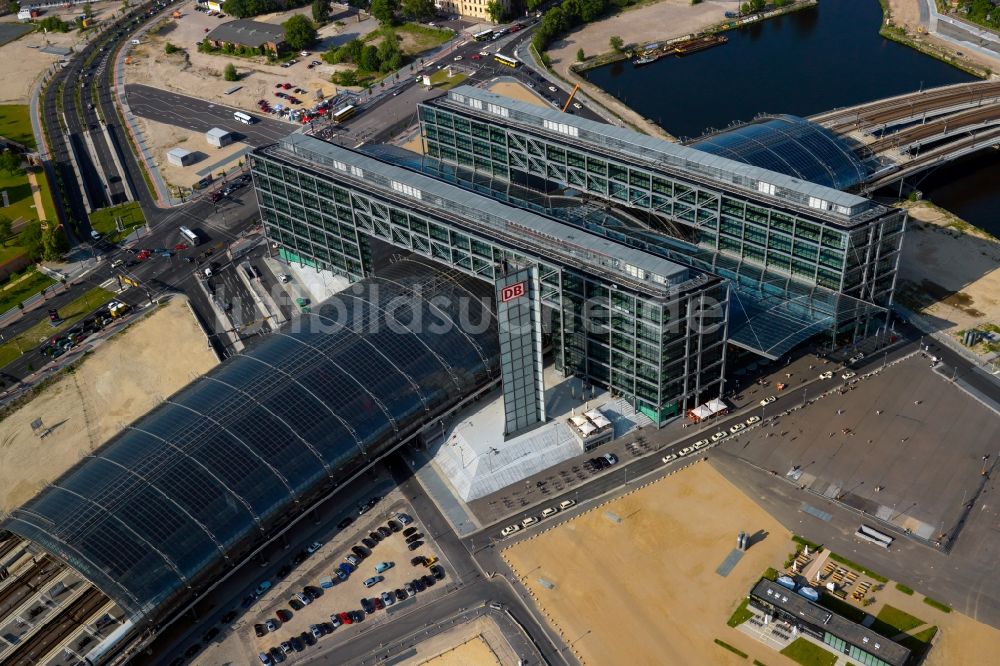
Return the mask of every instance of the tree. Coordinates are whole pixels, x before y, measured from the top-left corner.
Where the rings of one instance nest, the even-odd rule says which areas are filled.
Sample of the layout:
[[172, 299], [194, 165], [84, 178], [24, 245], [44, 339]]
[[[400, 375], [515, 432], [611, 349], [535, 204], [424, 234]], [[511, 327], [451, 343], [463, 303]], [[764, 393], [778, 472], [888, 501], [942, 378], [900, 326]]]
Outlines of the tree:
[[617, 35], [612, 35], [609, 40], [609, 44], [612, 49], [616, 51], [621, 51], [623, 47], [624, 43], [622, 38]]
[[324, 24], [329, 20], [330, 14], [330, 9], [328, 0], [313, 0], [312, 7], [312, 12], [313, 20], [318, 24]]
[[408, 18], [418, 21], [428, 19], [434, 16], [435, 12], [435, 7], [434, 0], [402, 0], [401, 6], [403, 14]]
[[379, 71], [380, 61], [379, 62], [378, 49], [373, 45], [368, 45], [363, 50], [361, 54], [360, 61], [357, 63], [360, 70], [367, 72], [375, 72]]
[[33, 261], [37, 261], [43, 257], [42, 230], [39, 222], [31, 221], [26, 224], [18, 236], [18, 244], [24, 248], [29, 257]]
[[537, 11], [539, 7], [540, 7], [544, 0], [527, 0], [526, 5], [527, 10], [531, 12]]
[[21, 156], [8, 149], [0, 153], [0, 170], [10, 175], [18, 174], [22, 172], [21, 166], [22, 160]]
[[0, 215], [0, 245], [2, 245], [10, 236], [12, 232], [12, 220], [5, 216]]
[[757, 12], [762, 11], [766, 3], [766, 0], [750, 0], [750, 5], [753, 11]]
[[500, 23], [504, 16], [504, 9], [502, 4], [497, 0], [490, 0], [486, 6], [486, 14], [493, 23]]
[[286, 43], [295, 50], [300, 50], [311, 46], [316, 41], [317, 35], [317, 30], [315, 24], [305, 16], [300, 14], [296, 14], [283, 23], [285, 39]]
[[227, 63], [225, 67], [223, 72], [223, 76], [225, 81], [239, 81], [239, 75], [233, 63]]
[[82, 12], [85, 18], [91, 18], [93, 15], [92, 5], [88, 2], [82, 5]]
[[175, 53], [180, 50], [177, 46], [167, 41], [164, 48], [165, 53], [169, 55]]
[[379, 68], [379, 72], [389, 72], [398, 69], [402, 64], [402, 53], [399, 46], [397, 35], [394, 32], [388, 31], [378, 48]]
[[585, 59], [585, 54], [583, 49], [579, 48], [576, 54], [576, 58], [578, 62], [583, 62]]
[[740, 6], [740, 13], [744, 15], [750, 13], [751, 9], [749, 2], [743, 2]]
[[371, 15], [384, 25], [392, 25], [395, 19], [395, 12], [398, 8], [398, 0], [372, 0], [370, 11]]
[[64, 252], [68, 250], [68, 246], [62, 226], [47, 221], [43, 221], [40, 226], [42, 227], [41, 234], [42, 256], [44, 260], [56, 260], [60, 258]]

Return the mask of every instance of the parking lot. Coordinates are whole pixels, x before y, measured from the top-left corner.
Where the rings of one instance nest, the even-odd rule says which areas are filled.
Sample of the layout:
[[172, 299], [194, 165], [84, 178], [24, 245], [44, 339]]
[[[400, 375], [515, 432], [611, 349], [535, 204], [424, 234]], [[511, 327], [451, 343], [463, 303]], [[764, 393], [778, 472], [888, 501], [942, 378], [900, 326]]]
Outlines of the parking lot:
[[928, 358], [917, 354], [868, 377], [835, 378], [829, 382], [833, 392], [785, 416], [766, 414], [767, 423], [727, 440], [726, 449], [762, 468], [794, 480], [800, 487], [843, 502], [929, 541], [951, 533], [982, 482], [983, 472], [997, 454], [996, 442], [1000, 440], [1000, 422], [991, 411], [951, 384], [948, 377], [934, 371]]
[[[275, 585], [262, 595], [261, 603], [251, 611], [245, 626], [255, 653], [267, 653], [272, 663], [295, 657], [317, 643], [355, 634], [373, 623], [385, 623], [394, 613], [412, 608], [422, 599], [445, 587], [452, 572], [450, 565], [439, 553], [419, 522], [411, 518], [412, 513], [396, 514], [406, 507], [396, 506], [390, 511], [369, 511], [344, 527], [334, 543], [320, 544], [315, 553], [300, 552], [283, 570], [289, 576], [293, 565], [303, 569], [284, 585]], [[419, 544], [411, 550], [408, 541]]]

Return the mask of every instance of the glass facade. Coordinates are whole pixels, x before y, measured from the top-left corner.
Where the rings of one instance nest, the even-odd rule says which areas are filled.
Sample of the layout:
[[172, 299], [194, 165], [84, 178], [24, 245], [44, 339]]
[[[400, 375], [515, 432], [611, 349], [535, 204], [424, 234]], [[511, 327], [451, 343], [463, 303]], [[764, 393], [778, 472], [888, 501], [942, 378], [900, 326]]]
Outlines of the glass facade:
[[[636, 269], [607, 273], [613, 257], [565, 253], [570, 244], [539, 229], [551, 221], [435, 180], [433, 194], [426, 182], [432, 179], [310, 137], [296, 137], [294, 144], [258, 150], [250, 158], [267, 235], [281, 245], [291, 240], [297, 254], [328, 268], [334, 251], [321, 245], [323, 240], [354, 253], [358, 274], [343, 273], [353, 280], [372, 271], [367, 239], [374, 238], [422, 255], [495, 284], [509, 266], [533, 266], [536, 270], [543, 329], [552, 345], [556, 367], [568, 375], [578, 375], [629, 399], [658, 423], [721, 392], [724, 367], [728, 286], [707, 275], [690, 276], [685, 272], [673, 281]], [[505, 210], [496, 225], [481, 223], [487, 202]], [[293, 208], [294, 202], [309, 192], [318, 191], [316, 208]], [[336, 208], [338, 237], [325, 222]], [[512, 238], [501, 232], [516, 221], [518, 234]], [[717, 322], [701, 326], [699, 317], [714, 317]], [[461, 194], [461, 203], [442, 197]], [[617, 313], [618, 330], [612, 330], [613, 313]], [[284, 211], [294, 210], [303, 217], [294, 218]]]
[[[156, 623], [200, 593], [320, 497], [332, 491], [467, 396], [495, 381], [500, 370], [492, 287], [455, 271], [419, 259], [400, 261], [342, 295], [332, 298], [180, 390], [77, 464], [4, 520], [2, 528], [29, 539], [78, 571], [115, 601], [134, 621]], [[409, 324], [416, 319], [460, 323], [462, 317], [485, 324], [474, 330], [457, 325], [432, 329]], [[398, 298], [412, 306], [408, 318], [382, 307]]]
[[[755, 180], [755, 194], [676, 169], [642, 158], [642, 152], [609, 148], [613, 141], [584, 141], [582, 130], [546, 119], [557, 113], [511, 101], [507, 115], [477, 109], [472, 102], [497, 96], [465, 87], [418, 109], [426, 156], [454, 167], [455, 181], [466, 186], [484, 175], [549, 193], [572, 191], [607, 202], [631, 214], [614, 226], [589, 224], [588, 230], [729, 280], [734, 288], [730, 332], [732, 341], [774, 358], [821, 330], [838, 330], [851, 323], [860, 331], [872, 316], [891, 304], [905, 213], [876, 207], [837, 217], [827, 210], [811, 209], [808, 203], [792, 206], [786, 198], [767, 197], [779, 191], [773, 183]], [[655, 140], [637, 134], [646, 142]]]
[[536, 271], [533, 266], [505, 274], [497, 283], [497, 315], [499, 326], [502, 377], [505, 414], [505, 435], [513, 436], [545, 421], [540, 305], [538, 300]]

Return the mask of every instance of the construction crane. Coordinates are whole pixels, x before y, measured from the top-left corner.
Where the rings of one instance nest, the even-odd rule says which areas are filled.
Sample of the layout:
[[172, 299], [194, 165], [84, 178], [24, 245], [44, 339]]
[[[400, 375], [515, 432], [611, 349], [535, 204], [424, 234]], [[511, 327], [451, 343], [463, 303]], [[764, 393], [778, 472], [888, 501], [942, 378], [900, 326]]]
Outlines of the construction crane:
[[562, 107], [562, 112], [566, 112], [572, 102], [573, 99], [581, 84], [577, 83], [568, 98], [563, 108]]

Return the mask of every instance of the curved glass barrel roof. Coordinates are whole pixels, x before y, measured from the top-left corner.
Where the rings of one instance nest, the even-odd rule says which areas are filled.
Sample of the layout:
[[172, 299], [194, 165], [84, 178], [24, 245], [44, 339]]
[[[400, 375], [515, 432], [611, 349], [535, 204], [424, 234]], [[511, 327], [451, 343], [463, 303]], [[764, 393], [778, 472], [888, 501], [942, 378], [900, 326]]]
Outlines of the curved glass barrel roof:
[[125, 609], [132, 618], [156, 621], [186, 602], [319, 497], [333, 489], [498, 374], [499, 354], [492, 284], [412, 256], [349, 288], [183, 388], [110, 440], [9, 516], [2, 527], [29, 539], [71, 565]]
[[851, 142], [827, 129], [806, 119], [790, 115], [783, 115], [764, 119], [726, 131], [695, 140], [690, 146], [699, 150], [837, 189], [847, 190], [866, 181], [872, 170], [855, 152]]

